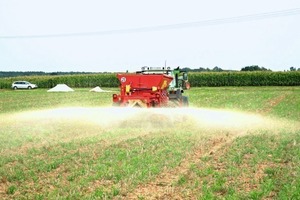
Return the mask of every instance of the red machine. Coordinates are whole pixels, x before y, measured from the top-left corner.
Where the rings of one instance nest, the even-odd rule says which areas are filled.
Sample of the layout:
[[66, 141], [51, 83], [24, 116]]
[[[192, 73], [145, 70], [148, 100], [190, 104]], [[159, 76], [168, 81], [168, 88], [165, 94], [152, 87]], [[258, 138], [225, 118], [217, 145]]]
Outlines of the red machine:
[[140, 107], [170, 107], [187, 106], [188, 102], [187, 97], [183, 96], [182, 97], [183, 89], [177, 88], [172, 87], [172, 90], [169, 90], [169, 86], [173, 84], [178, 86], [179, 81], [178, 74], [175, 77], [173, 70], [162, 68], [148, 69], [143, 68], [142, 71], [138, 72], [135, 74], [118, 74], [117, 77], [120, 82], [120, 94], [113, 94], [113, 104], [117, 106]]
[[117, 76], [120, 82], [120, 95], [114, 94], [113, 99], [114, 104], [122, 106], [137, 107], [159, 107], [166, 106], [169, 100], [168, 93], [167, 89], [170, 83], [174, 78], [170, 76], [165, 74], [118, 74]]

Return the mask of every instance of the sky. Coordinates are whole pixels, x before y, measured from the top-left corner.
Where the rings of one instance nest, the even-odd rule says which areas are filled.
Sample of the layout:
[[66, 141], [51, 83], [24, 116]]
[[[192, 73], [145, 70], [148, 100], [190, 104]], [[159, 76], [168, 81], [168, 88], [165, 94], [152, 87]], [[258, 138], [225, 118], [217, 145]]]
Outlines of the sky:
[[[83, 0], [0, 0], [0, 71], [43, 71], [47, 72], [64, 71], [111, 72], [138, 71], [142, 66], [161, 67], [166, 65], [171, 67], [210, 68], [217, 66], [223, 69], [238, 70], [245, 66], [256, 65], [276, 71], [288, 70], [292, 66], [300, 69], [300, 0], [294, 0], [212, 0], [208, 1], [198, 0], [153, 0], [149, 1], [139, 0]], [[271, 17], [263, 17], [268, 14], [275, 12]], [[281, 13], [288, 9], [288, 16]]]

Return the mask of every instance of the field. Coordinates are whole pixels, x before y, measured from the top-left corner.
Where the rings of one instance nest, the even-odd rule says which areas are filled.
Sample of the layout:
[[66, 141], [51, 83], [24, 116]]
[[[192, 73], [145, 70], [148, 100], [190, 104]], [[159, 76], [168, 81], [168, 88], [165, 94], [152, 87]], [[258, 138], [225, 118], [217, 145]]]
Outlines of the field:
[[[170, 108], [160, 109], [128, 109], [110, 108], [112, 92], [102, 93], [92, 93], [86, 88], [75, 89], [74, 93], [47, 93], [45, 89], [12, 91], [7, 89], [0, 89], [0, 199], [300, 199], [300, 87], [219, 87], [215, 88], [197, 87], [185, 92], [190, 101], [190, 108], [174, 109]], [[116, 92], [117, 88], [103, 88]]]

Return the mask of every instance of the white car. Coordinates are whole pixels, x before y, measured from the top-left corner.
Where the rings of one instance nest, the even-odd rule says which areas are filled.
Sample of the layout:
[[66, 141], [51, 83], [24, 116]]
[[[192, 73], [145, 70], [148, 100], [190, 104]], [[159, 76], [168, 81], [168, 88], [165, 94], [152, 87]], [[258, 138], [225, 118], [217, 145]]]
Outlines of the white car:
[[17, 89], [32, 89], [37, 88], [37, 85], [35, 84], [29, 83], [31, 82], [23, 81], [16, 81], [12, 84], [11, 88], [16, 90]]

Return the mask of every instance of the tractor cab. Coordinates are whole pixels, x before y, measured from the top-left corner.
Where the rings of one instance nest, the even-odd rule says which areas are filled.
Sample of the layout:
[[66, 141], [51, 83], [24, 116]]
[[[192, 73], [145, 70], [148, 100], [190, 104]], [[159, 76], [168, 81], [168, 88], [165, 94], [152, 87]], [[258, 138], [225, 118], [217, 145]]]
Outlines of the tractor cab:
[[178, 67], [175, 69], [171, 70], [171, 68], [169, 67], [142, 67], [142, 70], [137, 72], [137, 73], [148, 74], [164, 74], [172, 76], [173, 78], [172, 82], [169, 85], [169, 91], [173, 91], [179, 89], [183, 91], [183, 90], [187, 90], [190, 89], [190, 85], [188, 81], [188, 76], [187, 71], [183, 70]]
[[188, 81], [188, 78], [187, 71], [179, 69], [179, 67], [177, 67], [177, 68], [171, 71], [171, 76], [173, 77], [173, 81], [170, 83], [169, 87], [169, 91], [176, 91], [178, 89], [182, 90], [182, 94], [184, 89], [185, 90], [190, 89], [190, 85]]

